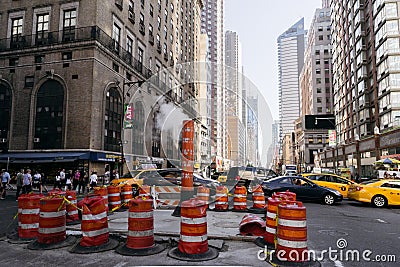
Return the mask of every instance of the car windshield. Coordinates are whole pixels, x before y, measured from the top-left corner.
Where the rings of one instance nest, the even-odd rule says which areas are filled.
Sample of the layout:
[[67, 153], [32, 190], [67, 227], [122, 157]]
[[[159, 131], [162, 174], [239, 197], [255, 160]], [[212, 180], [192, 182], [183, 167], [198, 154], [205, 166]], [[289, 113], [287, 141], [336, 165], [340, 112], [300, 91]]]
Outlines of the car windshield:
[[134, 171], [129, 172], [131, 173], [126, 173], [121, 177], [124, 178], [132, 178], [136, 176], [140, 171], [139, 171], [134, 170]]

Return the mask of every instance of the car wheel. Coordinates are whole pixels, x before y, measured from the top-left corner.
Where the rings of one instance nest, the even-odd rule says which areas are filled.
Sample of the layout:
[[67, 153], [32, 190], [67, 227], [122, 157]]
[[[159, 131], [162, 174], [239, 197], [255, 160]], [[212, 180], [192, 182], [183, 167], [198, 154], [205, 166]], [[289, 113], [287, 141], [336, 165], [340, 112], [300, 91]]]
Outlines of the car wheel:
[[376, 207], [383, 207], [387, 205], [387, 200], [384, 196], [380, 195], [377, 195], [373, 197], [371, 203], [372, 201], [372, 204]]
[[331, 194], [326, 194], [325, 196], [324, 194], [323, 200], [324, 204], [329, 205], [333, 205], [335, 201], [334, 196]]

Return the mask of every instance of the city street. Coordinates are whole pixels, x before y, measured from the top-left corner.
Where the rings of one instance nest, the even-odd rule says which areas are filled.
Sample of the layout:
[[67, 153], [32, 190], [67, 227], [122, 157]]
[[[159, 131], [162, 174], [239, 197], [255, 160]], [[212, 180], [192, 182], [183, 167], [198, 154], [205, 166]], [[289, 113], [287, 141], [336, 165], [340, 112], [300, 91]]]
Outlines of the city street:
[[[397, 224], [400, 213], [400, 208], [387, 208], [379, 209], [345, 200], [342, 204], [331, 206], [310, 203], [306, 203], [307, 211], [308, 237], [308, 248], [315, 252], [317, 259], [325, 266], [397, 266], [400, 259], [399, 251], [394, 244], [398, 244], [400, 237], [400, 230]], [[27, 266], [70, 266], [84, 263], [88, 266], [99, 264], [103, 266], [162, 265], [200, 265], [269, 266], [257, 259], [257, 254], [260, 249], [251, 242], [247, 242], [235, 240], [227, 240], [223, 251], [217, 259], [205, 262], [183, 262], [172, 259], [167, 256], [167, 250], [157, 255], [137, 258], [122, 256], [112, 251], [88, 255], [82, 255], [70, 254], [66, 248], [49, 251], [35, 251], [27, 250], [25, 245], [8, 244], [3, 234], [7, 226], [15, 227], [16, 221], [12, 219], [17, 211], [17, 203], [13, 195], [9, 194], [6, 200], [1, 202], [0, 217], [2, 240], [0, 244], [0, 256], [5, 266], [19, 266], [23, 264]], [[397, 262], [367, 262], [362, 258], [363, 252], [370, 249], [370, 254], [364, 254], [372, 260], [376, 255], [383, 256], [395, 255]], [[354, 250], [358, 250], [359, 260], [357, 260], [357, 254], [353, 254]], [[328, 251], [322, 256], [321, 254], [323, 250]]]

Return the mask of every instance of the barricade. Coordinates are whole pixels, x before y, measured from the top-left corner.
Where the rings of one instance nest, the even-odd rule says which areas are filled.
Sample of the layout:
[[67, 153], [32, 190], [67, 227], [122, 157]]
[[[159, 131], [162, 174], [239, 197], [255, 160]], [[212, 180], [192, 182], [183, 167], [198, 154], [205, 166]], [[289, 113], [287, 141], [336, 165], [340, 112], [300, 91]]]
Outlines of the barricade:
[[127, 243], [117, 248], [116, 252], [123, 255], [134, 256], [144, 256], [149, 255], [156, 254], [164, 250], [165, 246], [160, 244], [156, 244], [154, 240], [154, 229], [153, 206], [153, 200], [148, 198], [135, 198], [137, 199], [132, 199], [129, 205], [128, 232]]
[[99, 195], [103, 197], [105, 206], [108, 212], [109, 208], [108, 207], [108, 194], [107, 187], [95, 187], [94, 189], [94, 193], [95, 195]]
[[242, 186], [236, 186], [234, 193], [234, 204], [233, 211], [246, 211], [247, 209], [247, 192], [246, 187]]
[[242, 219], [242, 220], [239, 225], [239, 230], [242, 235], [250, 235], [248, 234], [255, 236], [263, 236], [265, 233], [265, 221], [261, 218], [256, 215], [252, 214], [246, 214]]
[[91, 253], [105, 251], [109, 250], [114, 249], [118, 246], [118, 241], [109, 238], [109, 231], [108, 224], [107, 209], [104, 204], [105, 200], [102, 196], [95, 195], [93, 196], [87, 196], [79, 203], [82, 207], [82, 221], [81, 225], [82, 237], [74, 246], [69, 252], [82, 254]]
[[178, 206], [180, 202], [180, 194], [181, 190], [179, 186], [156, 186], [152, 188], [154, 188], [154, 192], [150, 195], [155, 196], [156, 196], [157, 207], [160, 207], [169, 208]]
[[210, 195], [210, 189], [206, 187], [202, 186], [199, 186], [197, 189], [197, 198], [200, 200], [204, 201], [207, 205], [207, 207], [208, 207]]
[[193, 198], [189, 200], [181, 202], [181, 222], [180, 239], [177, 248], [171, 249], [167, 255], [173, 258], [182, 260], [199, 261], [211, 260], [218, 256], [218, 250], [208, 246], [207, 231], [207, 216], [206, 212], [207, 208], [206, 202]]
[[122, 186], [121, 191], [121, 201], [123, 205], [124, 208], [127, 208], [131, 199], [133, 198], [133, 193], [132, 186], [128, 184], [126, 184]]
[[67, 202], [66, 209], [67, 212], [66, 219], [67, 224], [72, 224], [79, 223], [79, 217], [77, 204], [76, 191], [66, 191], [65, 198], [70, 202]]
[[227, 187], [223, 186], [218, 186], [216, 187], [215, 202], [215, 206], [214, 211], [227, 211], [229, 206], [228, 197], [228, 191]]
[[108, 203], [110, 211], [113, 211], [119, 209], [121, 206], [121, 198], [120, 194], [121, 190], [121, 187], [115, 186], [109, 186], [107, 187], [108, 195]]
[[40, 199], [40, 211], [39, 224], [38, 237], [37, 241], [29, 244], [28, 247], [30, 249], [52, 249], [71, 245], [75, 240], [75, 238], [71, 237], [67, 239], [66, 234], [66, 205], [64, 197], [55, 195]]
[[266, 204], [265, 201], [265, 196], [262, 188], [261, 185], [256, 185], [258, 186], [253, 187], [252, 195], [253, 205], [252, 209], [255, 210], [259, 210], [264, 211], [265, 209]]
[[139, 193], [138, 197], [143, 198], [149, 198], [150, 196], [150, 190], [151, 190], [150, 186], [146, 185], [141, 185], [143, 186], [139, 186]]
[[307, 244], [306, 209], [301, 202], [295, 202], [290, 204], [286, 203], [280, 204], [278, 207], [278, 215], [277, 236], [276, 247], [278, 255], [286, 255], [285, 257], [287, 261], [294, 262], [301, 262], [308, 261]]
[[9, 236], [10, 240], [10, 243], [17, 243], [31, 240], [36, 239], [38, 235], [39, 225], [40, 204], [40, 200], [44, 195], [32, 194], [24, 194], [18, 197], [18, 232], [16, 236]]

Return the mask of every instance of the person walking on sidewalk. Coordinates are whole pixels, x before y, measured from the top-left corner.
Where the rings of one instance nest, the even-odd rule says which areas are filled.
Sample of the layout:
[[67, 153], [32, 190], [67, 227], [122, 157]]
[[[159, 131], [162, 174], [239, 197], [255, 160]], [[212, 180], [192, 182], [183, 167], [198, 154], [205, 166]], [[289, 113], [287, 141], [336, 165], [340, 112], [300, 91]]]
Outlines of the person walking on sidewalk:
[[1, 189], [2, 187], [0, 195], [1, 199], [5, 199], [6, 195], [6, 187], [8, 183], [9, 185], [10, 178], [10, 174], [4, 169], [2, 170], [1, 181], [2, 184]]
[[80, 178], [80, 174], [79, 170], [76, 170], [74, 175], [73, 184], [73, 190], [77, 191], [77, 186], [78, 188]]
[[16, 180], [17, 191], [16, 192], [16, 198], [18, 201], [18, 198], [20, 194], [23, 184], [24, 176], [24, 169], [21, 169], [20, 172], [17, 173]]
[[42, 184], [41, 182], [42, 187], [41, 185], [42, 191], [40, 192], [41, 194], [44, 189], [47, 193], [48, 192], [47, 185], [47, 178], [43, 172], [41, 174], [41, 178]]
[[37, 170], [33, 176], [33, 189], [37, 188], [39, 192], [40, 194], [42, 190], [41, 187], [41, 175]]
[[90, 189], [92, 189], [97, 186], [97, 172], [95, 171], [93, 171], [89, 179], [90, 181]]
[[23, 182], [22, 193], [25, 194], [30, 193], [32, 189], [32, 181], [31, 170], [29, 169], [27, 169], [24, 175]]
[[66, 176], [65, 173], [65, 169], [62, 169], [59, 174], [60, 178], [60, 184], [61, 182], [60, 189], [64, 187], [66, 184], [66, 178], [65, 180]]
[[72, 188], [72, 181], [73, 177], [72, 170], [69, 170], [65, 175], [65, 191], [67, 191], [67, 188], [70, 192]]

